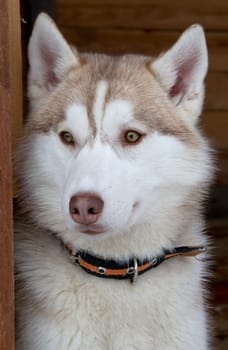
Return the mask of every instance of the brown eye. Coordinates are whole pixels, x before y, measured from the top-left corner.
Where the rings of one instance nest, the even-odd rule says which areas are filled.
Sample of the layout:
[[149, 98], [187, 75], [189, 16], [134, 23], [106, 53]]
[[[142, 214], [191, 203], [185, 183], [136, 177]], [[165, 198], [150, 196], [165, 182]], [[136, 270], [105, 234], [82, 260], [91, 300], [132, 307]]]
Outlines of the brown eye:
[[62, 142], [68, 145], [74, 145], [75, 143], [74, 139], [71, 133], [67, 131], [63, 131], [59, 134], [61, 141], [62, 139]]
[[137, 143], [140, 139], [142, 136], [141, 134], [136, 131], [132, 130], [128, 131], [125, 134], [125, 141], [128, 143]]

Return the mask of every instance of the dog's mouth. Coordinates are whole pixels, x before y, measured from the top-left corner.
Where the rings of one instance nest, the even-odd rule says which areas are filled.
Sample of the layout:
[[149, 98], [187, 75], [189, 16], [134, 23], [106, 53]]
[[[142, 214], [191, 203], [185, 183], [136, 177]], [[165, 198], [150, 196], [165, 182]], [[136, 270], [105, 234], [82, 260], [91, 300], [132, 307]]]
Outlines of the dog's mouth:
[[81, 233], [91, 235], [98, 235], [106, 232], [105, 231], [105, 230], [103, 226], [101, 225], [80, 225], [78, 228]]

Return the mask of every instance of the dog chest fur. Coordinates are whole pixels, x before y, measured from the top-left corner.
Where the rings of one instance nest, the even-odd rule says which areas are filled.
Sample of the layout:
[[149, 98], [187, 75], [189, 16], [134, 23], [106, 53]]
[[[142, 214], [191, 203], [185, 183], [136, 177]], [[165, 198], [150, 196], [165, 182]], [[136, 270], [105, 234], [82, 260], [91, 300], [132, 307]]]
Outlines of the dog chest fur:
[[[58, 240], [37, 230], [30, 239], [30, 227], [23, 227], [23, 234], [19, 237], [20, 241], [17, 252], [20, 269], [24, 271], [20, 278], [24, 285], [23, 289], [19, 291], [17, 303], [24, 311], [18, 320], [22, 331], [18, 349], [81, 349], [147, 349], [206, 349], [205, 315], [202, 306], [201, 294], [199, 261], [188, 258], [179, 258], [165, 262], [158, 268], [150, 271], [140, 277], [138, 282], [133, 285], [128, 281], [104, 280], [93, 276], [89, 276], [77, 266], [71, 264], [67, 255]], [[33, 321], [28, 324], [24, 318], [28, 317]], [[27, 252], [23, 260], [19, 257], [25, 252]], [[37, 343], [34, 348], [34, 337]], [[33, 333], [33, 337], [28, 336]]]

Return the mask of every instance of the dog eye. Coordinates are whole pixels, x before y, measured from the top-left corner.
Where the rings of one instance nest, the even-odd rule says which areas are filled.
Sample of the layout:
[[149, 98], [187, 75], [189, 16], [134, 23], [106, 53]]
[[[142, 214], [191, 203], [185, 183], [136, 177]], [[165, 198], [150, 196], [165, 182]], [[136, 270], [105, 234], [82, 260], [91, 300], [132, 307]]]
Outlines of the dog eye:
[[59, 135], [62, 142], [68, 145], [74, 145], [75, 143], [75, 142], [74, 138], [70, 132], [66, 131], [62, 131]]
[[128, 143], [136, 143], [140, 140], [142, 136], [139, 132], [132, 130], [128, 131], [125, 134], [125, 141]]

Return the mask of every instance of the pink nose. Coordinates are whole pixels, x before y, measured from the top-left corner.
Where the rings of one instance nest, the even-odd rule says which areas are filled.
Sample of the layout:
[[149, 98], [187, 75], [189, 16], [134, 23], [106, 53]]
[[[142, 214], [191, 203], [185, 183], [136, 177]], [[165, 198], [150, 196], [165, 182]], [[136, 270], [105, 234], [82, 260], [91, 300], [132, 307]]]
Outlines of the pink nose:
[[71, 216], [72, 216], [73, 220], [77, 223], [85, 225], [94, 224], [98, 219], [102, 212], [104, 204], [103, 200], [97, 196], [85, 193], [86, 194], [75, 195], [71, 198], [69, 206]]

